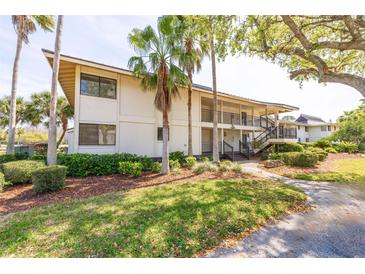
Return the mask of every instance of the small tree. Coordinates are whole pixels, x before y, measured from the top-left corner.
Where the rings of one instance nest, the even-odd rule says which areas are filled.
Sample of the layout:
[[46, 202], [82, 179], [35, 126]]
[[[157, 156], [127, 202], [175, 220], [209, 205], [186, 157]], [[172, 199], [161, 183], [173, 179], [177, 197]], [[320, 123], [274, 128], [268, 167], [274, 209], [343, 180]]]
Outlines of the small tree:
[[163, 139], [162, 162], [162, 168], [161, 172], [164, 174], [169, 174], [169, 155], [168, 151], [169, 127], [169, 122], [168, 115], [171, 108], [171, 103], [172, 97], [178, 96], [179, 92], [178, 87], [188, 85], [189, 79], [177, 65], [177, 61], [181, 53], [180, 49], [176, 43], [175, 37], [174, 33], [178, 27], [179, 22], [175, 16], [166, 16], [159, 18], [157, 34], [151, 26], [146, 26], [143, 30], [134, 28], [128, 37], [130, 44], [138, 55], [130, 58], [127, 66], [132, 70], [135, 75], [141, 79], [141, 85], [144, 90], [154, 90], [156, 93], [154, 104], [157, 109], [162, 112], [163, 118]]
[[[9, 126], [10, 112], [11, 97], [9, 96], [4, 96], [0, 101], [0, 127], [4, 128], [4, 129], [8, 127]], [[17, 97], [16, 104], [16, 112], [15, 127], [16, 127], [21, 123], [27, 122], [26, 121], [26, 114], [27, 102], [22, 98], [24, 97]]]

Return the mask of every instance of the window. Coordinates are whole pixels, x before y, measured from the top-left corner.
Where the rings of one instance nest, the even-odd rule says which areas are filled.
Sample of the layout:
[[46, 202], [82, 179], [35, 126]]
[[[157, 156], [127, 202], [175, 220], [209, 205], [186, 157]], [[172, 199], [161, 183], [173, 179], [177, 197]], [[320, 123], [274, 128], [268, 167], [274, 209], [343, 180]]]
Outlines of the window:
[[301, 142], [301, 138], [298, 138], [298, 142]]
[[331, 131], [331, 126], [328, 126], [328, 131]]
[[[162, 127], [158, 127], [157, 130], [157, 140], [159, 141], [163, 141], [163, 129]], [[168, 132], [168, 141], [170, 138], [169, 129]]]
[[309, 138], [306, 138], [305, 141], [308, 142], [309, 142]]
[[115, 99], [116, 97], [116, 80], [92, 75], [85, 74], [81, 74], [80, 92], [82, 95], [86, 95], [99, 97]]
[[298, 126], [298, 130], [302, 129], [301, 128], [301, 126]]
[[306, 133], [307, 131], [308, 133], [309, 129], [306, 125], [305, 130]]
[[321, 131], [323, 132], [327, 131], [327, 126], [321, 126]]
[[89, 124], [80, 124], [79, 127], [79, 145], [115, 145], [116, 137], [116, 126], [114, 125]]

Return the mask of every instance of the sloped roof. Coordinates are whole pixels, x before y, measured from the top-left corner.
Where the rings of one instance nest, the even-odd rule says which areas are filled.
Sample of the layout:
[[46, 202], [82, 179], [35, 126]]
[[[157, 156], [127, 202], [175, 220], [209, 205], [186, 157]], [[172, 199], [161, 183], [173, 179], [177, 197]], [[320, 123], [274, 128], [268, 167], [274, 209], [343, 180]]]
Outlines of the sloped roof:
[[[59, 81], [63, 89], [65, 94], [71, 105], [75, 104], [73, 101], [74, 99], [72, 94], [74, 91], [74, 79], [69, 76], [75, 73], [75, 64], [79, 63], [93, 67], [110, 70], [130, 76], [134, 76], [132, 71], [126, 69], [92, 61], [80, 58], [67, 55], [61, 54], [60, 66], [60, 70]], [[223, 92], [218, 92], [219, 95], [226, 96], [240, 100], [242, 100], [256, 104], [277, 107], [282, 108], [282, 112], [297, 110], [300, 109], [297, 107], [280, 103], [268, 102], [256, 100], [244, 97]], [[54, 52], [50, 50], [46, 49], [42, 49], [42, 51], [51, 66], [52, 64]], [[206, 86], [193, 83], [193, 89], [204, 90], [202, 91], [212, 92], [212, 88]], [[63, 76], [64, 70], [67, 75]]]
[[305, 114], [300, 114], [300, 115], [296, 120], [296, 122], [299, 122], [304, 123], [302, 122], [310, 123], [310, 121], [323, 123], [326, 123], [322, 118], [318, 117]]

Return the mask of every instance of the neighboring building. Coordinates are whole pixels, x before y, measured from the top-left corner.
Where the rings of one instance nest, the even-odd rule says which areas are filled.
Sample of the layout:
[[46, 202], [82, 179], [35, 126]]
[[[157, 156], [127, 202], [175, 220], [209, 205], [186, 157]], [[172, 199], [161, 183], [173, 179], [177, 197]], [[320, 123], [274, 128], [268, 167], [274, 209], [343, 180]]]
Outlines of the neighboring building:
[[[74, 108], [74, 128], [68, 130], [69, 153], [132, 153], [154, 157], [160, 157], [162, 150], [162, 114], [154, 106], [155, 93], [150, 91], [143, 91], [140, 86], [140, 80], [127, 70], [69, 56], [61, 55], [59, 78], [59, 82], [69, 102]], [[278, 115], [299, 109], [285, 104], [264, 102], [218, 92], [219, 134], [219, 145], [220, 153], [230, 158], [238, 159], [243, 155], [247, 157], [248, 147], [255, 153], [259, 152], [272, 144], [291, 142], [297, 142], [297, 132], [296, 125], [279, 125]], [[212, 152], [213, 104], [213, 95], [210, 88], [194, 84], [192, 97], [193, 153], [197, 155], [208, 154]], [[169, 116], [170, 126], [169, 151], [187, 151], [188, 128], [187, 113], [187, 89], [180, 89], [181, 98], [174, 98]], [[42, 50], [48, 61], [52, 65], [53, 57], [53, 52], [46, 50]]]
[[333, 133], [338, 129], [338, 124], [331, 122], [326, 122], [321, 118], [304, 114], [302, 114], [294, 121], [288, 121], [280, 120], [280, 124], [285, 125], [297, 125], [297, 142], [310, 142], [318, 140], [327, 137]]

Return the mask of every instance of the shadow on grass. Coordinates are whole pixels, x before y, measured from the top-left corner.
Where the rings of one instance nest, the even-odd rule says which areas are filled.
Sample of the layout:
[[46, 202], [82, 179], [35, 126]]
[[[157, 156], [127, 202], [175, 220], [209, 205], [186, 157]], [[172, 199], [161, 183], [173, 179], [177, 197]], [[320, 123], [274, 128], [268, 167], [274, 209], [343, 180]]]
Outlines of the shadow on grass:
[[198, 252], [214, 247], [227, 238], [234, 237], [247, 230], [264, 223], [270, 218], [277, 217], [285, 213], [290, 207], [303, 203], [305, 195], [292, 187], [278, 183], [265, 181], [231, 180], [221, 180], [196, 183], [188, 183], [130, 190], [124, 193], [115, 193], [83, 200], [69, 202], [41, 208], [18, 214], [0, 228], [0, 255], [4, 257], [10, 256], [25, 257], [191, 257]]

